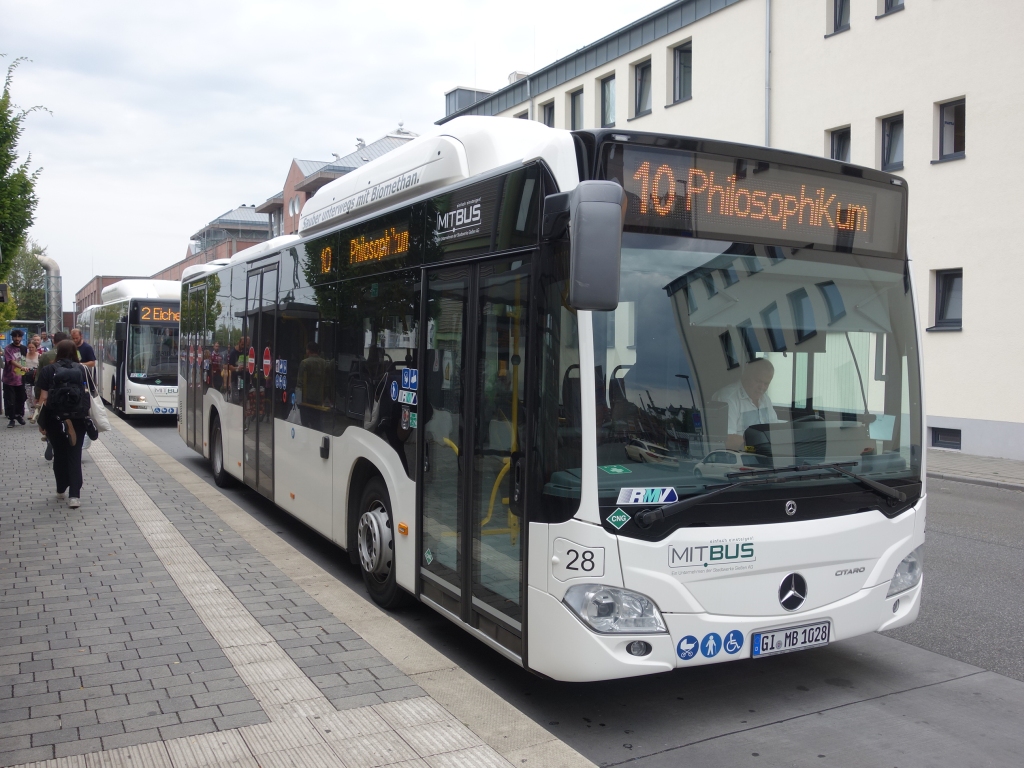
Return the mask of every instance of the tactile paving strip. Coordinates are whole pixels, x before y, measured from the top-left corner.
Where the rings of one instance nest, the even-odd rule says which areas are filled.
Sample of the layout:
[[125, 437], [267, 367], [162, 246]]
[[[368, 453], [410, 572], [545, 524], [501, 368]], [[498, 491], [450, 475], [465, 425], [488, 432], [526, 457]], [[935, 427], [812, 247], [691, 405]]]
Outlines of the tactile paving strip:
[[340, 766], [347, 768], [373, 768], [377, 766], [457, 768], [511, 768], [511, 764], [486, 745], [428, 696], [338, 712], [172, 525], [144, 491], [101, 443], [94, 443], [91, 456], [172, 578], [272, 721], [265, 724], [25, 764], [18, 768], [206, 768], [214, 766], [253, 768]]

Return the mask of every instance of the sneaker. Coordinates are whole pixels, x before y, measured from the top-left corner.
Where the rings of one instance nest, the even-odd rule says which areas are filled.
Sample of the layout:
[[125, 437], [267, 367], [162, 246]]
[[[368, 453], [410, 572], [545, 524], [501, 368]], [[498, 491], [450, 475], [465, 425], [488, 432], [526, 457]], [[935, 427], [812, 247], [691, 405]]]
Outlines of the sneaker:
[[19, 424], [23, 426], [26, 424], [24, 417], [20, 415], [16, 417], [16, 419]]
[[99, 433], [95, 425], [91, 419], [86, 422], [86, 430], [88, 438], [94, 441], [98, 440], [99, 436]]
[[69, 508], [80, 508], [81, 504], [80, 499], [76, 497], [68, 498], [68, 504]]
[[44, 459], [47, 461], [52, 461], [54, 457], [53, 449], [51, 444], [48, 441], [44, 454]]
[[59, 499], [64, 499], [66, 495], [66, 491], [61, 491], [56, 493], [56, 497]]
[[14, 428], [16, 425], [14, 419], [11, 419], [6, 427], [10, 428]]

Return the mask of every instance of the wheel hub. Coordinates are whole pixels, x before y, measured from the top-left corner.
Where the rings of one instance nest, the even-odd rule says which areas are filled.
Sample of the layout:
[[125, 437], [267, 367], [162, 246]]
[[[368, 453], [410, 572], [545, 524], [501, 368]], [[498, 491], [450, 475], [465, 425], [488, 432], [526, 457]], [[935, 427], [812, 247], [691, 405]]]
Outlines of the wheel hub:
[[390, 574], [393, 559], [392, 534], [386, 509], [378, 501], [360, 517], [357, 534], [359, 556], [362, 568], [366, 573], [385, 578]]

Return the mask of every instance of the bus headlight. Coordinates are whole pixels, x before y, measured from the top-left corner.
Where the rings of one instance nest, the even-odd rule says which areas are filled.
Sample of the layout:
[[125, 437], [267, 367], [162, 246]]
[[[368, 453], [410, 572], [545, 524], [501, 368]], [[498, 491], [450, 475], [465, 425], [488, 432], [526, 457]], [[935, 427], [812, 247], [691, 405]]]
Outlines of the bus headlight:
[[923, 545], [921, 545], [904, 558], [898, 566], [891, 580], [887, 595], [889, 597], [905, 591], [917, 585], [922, 578], [923, 558]]
[[594, 631], [604, 633], [649, 633], [668, 632], [659, 610], [652, 600], [643, 594], [620, 588], [594, 584], [583, 584], [570, 587], [563, 598], [564, 603], [569, 607]]

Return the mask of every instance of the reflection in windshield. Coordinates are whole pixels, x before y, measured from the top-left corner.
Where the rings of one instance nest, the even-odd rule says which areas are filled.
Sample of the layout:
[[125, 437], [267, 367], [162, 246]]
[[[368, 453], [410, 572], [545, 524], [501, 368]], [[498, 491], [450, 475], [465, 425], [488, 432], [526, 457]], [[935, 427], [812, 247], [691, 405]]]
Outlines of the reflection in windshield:
[[130, 346], [128, 356], [128, 376], [135, 380], [143, 381], [164, 377], [176, 380], [177, 374], [178, 340], [178, 325], [133, 325], [130, 329]]
[[891, 259], [633, 233], [624, 234], [620, 302], [616, 311], [594, 313], [594, 338], [597, 375], [598, 466], [603, 500], [621, 486], [691, 487], [688, 492], [750, 472], [799, 464], [854, 461], [853, 471], [883, 480], [909, 481], [919, 476], [920, 430], [917, 363], [913, 308], [901, 261]]

